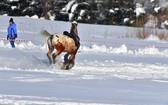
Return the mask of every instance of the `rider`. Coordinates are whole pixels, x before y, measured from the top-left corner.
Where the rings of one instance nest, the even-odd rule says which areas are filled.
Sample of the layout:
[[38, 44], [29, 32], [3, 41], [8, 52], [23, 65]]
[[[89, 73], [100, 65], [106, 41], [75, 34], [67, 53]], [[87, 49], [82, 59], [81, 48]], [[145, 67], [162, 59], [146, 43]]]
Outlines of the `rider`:
[[[73, 35], [77, 35], [78, 37], [77, 25], [79, 24], [75, 21], [74, 20], [71, 24], [70, 34]], [[75, 27], [76, 27], [76, 28], [75, 29]]]
[[78, 43], [80, 39], [79, 40], [77, 28], [78, 23], [75, 21], [74, 20], [71, 24], [71, 26], [70, 33], [66, 31], [63, 32], [63, 34], [68, 36], [74, 40], [75, 41], [75, 45], [78, 46], [79, 43]]
[[80, 39], [79, 40], [78, 34], [78, 30], [77, 29], [78, 23], [75, 21], [74, 20], [71, 24], [70, 34], [74, 40], [75, 41], [75, 45], [78, 46], [79, 43], [78, 43]]
[[[69, 33], [66, 31], [64, 31], [64, 34], [69, 36], [70, 37], [74, 40], [76, 46], [79, 46], [79, 40], [80, 40], [78, 36], [78, 32], [77, 27], [78, 23], [75, 21], [74, 20], [71, 24], [71, 26], [70, 33]], [[69, 53], [66, 53], [64, 56], [64, 63], [65, 65], [68, 60]], [[74, 60], [73, 63], [72, 65], [74, 65]]]

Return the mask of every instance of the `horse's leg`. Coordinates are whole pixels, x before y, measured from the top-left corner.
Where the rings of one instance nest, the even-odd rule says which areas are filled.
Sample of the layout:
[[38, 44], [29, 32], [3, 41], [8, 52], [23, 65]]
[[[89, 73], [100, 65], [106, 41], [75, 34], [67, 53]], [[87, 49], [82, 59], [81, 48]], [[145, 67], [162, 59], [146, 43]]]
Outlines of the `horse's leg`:
[[52, 48], [50, 48], [47, 54], [48, 60], [49, 58], [49, 63], [52, 64], [51, 56], [50, 56], [54, 49]]
[[52, 56], [53, 62], [55, 65], [56, 61], [56, 57], [60, 55], [62, 52], [63, 51], [58, 51], [57, 49], [56, 54], [55, 52]]
[[73, 59], [71, 63], [69, 65], [69, 69], [73, 67], [75, 64], [75, 59]]
[[66, 53], [64, 56], [64, 60], [63, 64], [65, 65], [67, 63], [69, 55], [69, 53]]
[[[66, 70], [69, 70], [70, 68], [74, 66], [75, 62], [74, 64], [75, 56], [76, 52], [75, 54], [73, 53], [71, 54], [70, 55], [70, 56], [67, 62], [64, 66], [65, 71]], [[71, 67], [70, 66], [71, 64]]]

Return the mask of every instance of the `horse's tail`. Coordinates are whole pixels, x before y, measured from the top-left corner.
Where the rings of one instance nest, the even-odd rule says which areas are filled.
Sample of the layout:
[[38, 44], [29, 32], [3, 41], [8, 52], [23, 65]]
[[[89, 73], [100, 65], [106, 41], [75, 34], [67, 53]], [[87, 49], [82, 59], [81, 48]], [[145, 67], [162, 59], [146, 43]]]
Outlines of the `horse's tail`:
[[52, 47], [52, 43], [53, 35], [51, 35], [48, 31], [44, 30], [43, 30], [39, 33], [43, 36], [48, 38], [46, 40], [46, 46], [47, 44], [46, 48], [47, 46], [50, 50]]
[[39, 33], [42, 35], [46, 37], [52, 36], [51, 35], [48, 31], [44, 30], [43, 30]]

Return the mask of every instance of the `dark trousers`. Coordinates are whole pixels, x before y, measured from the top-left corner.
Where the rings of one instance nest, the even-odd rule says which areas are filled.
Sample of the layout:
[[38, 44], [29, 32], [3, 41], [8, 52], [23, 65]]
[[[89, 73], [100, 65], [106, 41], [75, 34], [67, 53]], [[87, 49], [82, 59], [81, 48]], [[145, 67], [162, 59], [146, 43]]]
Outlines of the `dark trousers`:
[[10, 41], [10, 43], [12, 47], [12, 48], [16, 48], [15, 47], [14, 41]]

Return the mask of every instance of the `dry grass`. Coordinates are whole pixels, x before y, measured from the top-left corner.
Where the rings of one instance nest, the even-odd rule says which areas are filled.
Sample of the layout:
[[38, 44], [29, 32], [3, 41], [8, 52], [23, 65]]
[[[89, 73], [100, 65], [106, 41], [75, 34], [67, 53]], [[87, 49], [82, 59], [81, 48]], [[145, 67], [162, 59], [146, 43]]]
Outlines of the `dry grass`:
[[150, 35], [151, 31], [148, 29], [142, 28], [144, 29], [138, 29], [137, 34], [136, 33], [137, 38], [141, 39], [145, 39], [146, 38]]
[[160, 40], [162, 40], [167, 41], [168, 39], [168, 34], [167, 34], [164, 32], [159, 32], [161, 33], [157, 33], [159, 34], [157, 35]]
[[144, 28], [142, 29], [138, 29], [137, 34], [136, 33], [137, 38], [141, 39], [145, 39], [146, 38], [150, 36], [148, 35], [152, 35], [152, 34], [157, 36], [160, 40], [167, 41], [168, 39], [168, 34], [167, 33], [162, 31], [158, 32], [157, 29]]

